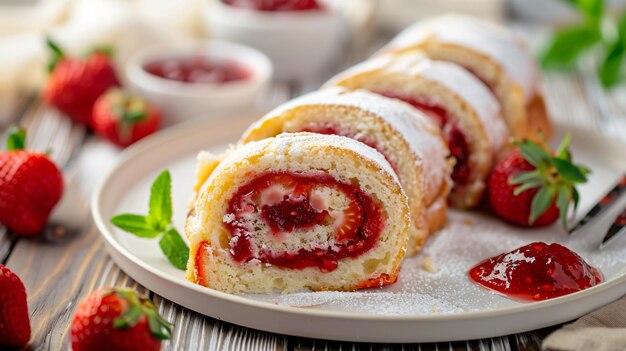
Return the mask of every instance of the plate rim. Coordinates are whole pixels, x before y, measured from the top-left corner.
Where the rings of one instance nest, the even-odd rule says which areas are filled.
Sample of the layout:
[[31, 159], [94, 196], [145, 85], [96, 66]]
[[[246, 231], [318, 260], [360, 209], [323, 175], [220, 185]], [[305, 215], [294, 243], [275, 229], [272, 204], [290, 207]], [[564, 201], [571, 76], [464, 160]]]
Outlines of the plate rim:
[[[547, 300], [499, 308], [493, 310], [479, 311], [457, 312], [433, 315], [425, 314], [403, 315], [383, 315], [354, 312], [323, 310], [314, 310], [276, 304], [269, 302], [250, 299], [242, 296], [226, 293], [192, 283], [186, 280], [181, 282], [153, 267], [136, 256], [122, 245], [109, 230], [109, 224], [101, 215], [101, 206], [106, 188], [112, 181], [121, 168], [127, 165], [135, 158], [148, 151], [155, 146], [176, 140], [195, 130], [206, 130], [224, 123], [227, 119], [213, 120], [203, 120], [199, 119], [189, 121], [161, 131], [139, 142], [123, 151], [116, 164], [96, 187], [91, 199], [91, 213], [97, 228], [110, 249], [123, 256], [145, 271], [171, 283], [217, 299], [244, 305], [249, 307], [292, 315], [321, 317], [342, 320], [412, 322], [419, 322], [475, 319], [513, 315], [575, 302], [623, 285], [626, 289], [626, 271], [610, 280], [590, 288], [571, 294]], [[598, 142], [620, 148], [626, 149], [626, 144], [613, 138], [594, 131], [584, 129], [577, 126], [565, 126], [561, 123], [554, 122], [556, 129], [567, 129], [574, 134], [590, 136]], [[231, 122], [237, 120], [244, 120], [251, 117], [247, 116], [243, 118], [230, 118]], [[122, 267], [115, 256], [111, 253], [112, 258]], [[214, 145], [210, 142], [207, 147]]]

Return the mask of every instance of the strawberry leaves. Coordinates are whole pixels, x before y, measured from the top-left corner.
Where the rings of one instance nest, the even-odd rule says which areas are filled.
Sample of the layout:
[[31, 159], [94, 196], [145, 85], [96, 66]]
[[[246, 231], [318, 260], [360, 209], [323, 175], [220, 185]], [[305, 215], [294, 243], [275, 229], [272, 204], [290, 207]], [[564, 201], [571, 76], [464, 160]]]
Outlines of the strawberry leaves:
[[159, 340], [170, 339], [172, 324], [159, 315], [152, 301], [145, 297], [139, 297], [135, 291], [128, 289], [123, 289], [115, 288], [107, 292], [116, 294], [127, 301], [129, 305], [127, 309], [118, 317], [112, 322], [115, 329], [126, 329], [133, 328], [139, 321], [142, 316], [146, 316], [151, 333]]
[[527, 140], [515, 143], [519, 148], [522, 155], [527, 161], [535, 167], [533, 171], [521, 172], [510, 180], [510, 184], [519, 186], [515, 188], [514, 195], [518, 197], [522, 192], [532, 189], [539, 189], [532, 199], [529, 224], [533, 223], [555, 203], [560, 212], [560, 217], [563, 228], [567, 230], [567, 218], [570, 204], [574, 203], [574, 212], [577, 208], [580, 197], [575, 185], [585, 183], [590, 172], [588, 168], [572, 163], [571, 154], [568, 148], [572, 137], [568, 133], [553, 156], [545, 149], [536, 143]]
[[121, 214], [111, 218], [111, 223], [123, 230], [142, 238], [155, 238], [161, 236], [159, 240], [159, 246], [166, 257], [173, 266], [184, 271], [186, 267], [189, 256], [189, 248], [178, 232], [172, 224], [171, 179], [170, 172], [165, 169], [156, 179], [152, 185], [150, 194], [149, 207], [149, 211], [147, 216], [136, 214]]
[[11, 151], [24, 150], [25, 148], [26, 133], [25, 129], [20, 128], [16, 126], [12, 126], [9, 131], [9, 135], [7, 141], [7, 151]]
[[53, 72], [57, 65], [65, 56], [63, 51], [59, 45], [54, 40], [47, 36], [46, 40], [46, 44], [50, 50], [51, 56], [47, 64], [47, 69], [48, 73]]

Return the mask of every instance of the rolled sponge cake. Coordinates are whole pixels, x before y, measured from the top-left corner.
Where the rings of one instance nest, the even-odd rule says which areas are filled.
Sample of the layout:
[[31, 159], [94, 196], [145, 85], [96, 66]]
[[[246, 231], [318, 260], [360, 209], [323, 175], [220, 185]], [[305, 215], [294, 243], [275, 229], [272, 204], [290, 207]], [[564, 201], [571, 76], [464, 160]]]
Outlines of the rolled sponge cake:
[[210, 170], [199, 169], [201, 187], [185, 225], [185, 231], [191, 247], [187, 278], [195, 283], [229, 293], [245, 293], [288, 292], [306, 290], [352, 290], [395, 283], [406, 249], [410, 219], [408, 200], [393, 169], [381, 154], [364, 144], [342, 136], [296, 132], [241, 145], [216, 159], [203, 152], [199, 165]]
[[326, 86], [341, 86], [352, 90], [363, 89], [405, 101], [429, 115], [441, 127], [455, 160], [455, 164], [452, 175], [454, 186], [450, 199], [452, 205], [459, 208], [469, 208], [479, 204], [485, 187], [486, 180], [497, 157], [506, 146], [509, 138], [508, 129], [497, 100], [484, 84], [460, 66], [449, 62], [432, 60], [418, 50], [401, 54], [378, 56], [355, 66], [337, 75], [328, 82]]
[[539, 70], [524, 40], [509, 29], [471, 16], [452, 14], [448, 14], [414, 24], [403, 31], [379, 52], [382, 53], [400, 53], [418, 50], [423, 52], [433, 59], [453, 62], [467, 69], [491, 88], [501, 104], [511, 134], [516, 138], [529, 138], [537, 140], [551, 135], [552, 128], [542, 94]]
[[441, 132], [433, 122], [424, 114], [404, 103], [365, 91], [349, 91], [343, 88], [335, 87], [314, 92], [303, 96], [276, 108], [250, 127], [241, 140], [245, 143], [281, 134], [306, 131], [327, 134], [338, 134], [360, 141], [378, 150], [387, 160], [397, 174], [409, 200], [413, 224], [409, 236], [409, 255], [418, 252], [427, 237], [445, 224], [447, 216], [447, 196], [451, 188], [450, 176], [451, 168], [449, 153]]

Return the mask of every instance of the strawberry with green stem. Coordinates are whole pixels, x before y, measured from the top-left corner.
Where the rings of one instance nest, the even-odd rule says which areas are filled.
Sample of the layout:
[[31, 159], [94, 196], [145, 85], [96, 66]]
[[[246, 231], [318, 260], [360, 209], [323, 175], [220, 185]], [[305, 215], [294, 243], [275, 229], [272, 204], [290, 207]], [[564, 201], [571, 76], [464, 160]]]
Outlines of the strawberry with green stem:
[[125, 147], [157, 131], [160, 123], [160, 112], [156, 107], [148, 103], [141, 97], [127, 93], [117, 88], [113, 88], [97, 99], [93, 107], [92, 126], [96, 133], [116, 144], [120, 146]]
[[585, 183], [590, 172], [586, 167], [574, 164], [572, 160], [572, 156], [568, 148], [572, 137], [568, 134], [564, 138], [556, 152], [552, 153], [536, 143], [528, 140], [514, 143], [518, 148], [500, 160], [492, 172], [489, 180], [488, 191], [489, 200], [492, 208], [500, 217], [514, 224], [525, 226], [544, 226], [552, 223], [560, 217], [563, 228], [567, 228], [567, 218], [570, 206], [573, 202], [575, 212], [579, 202], [579, 194], [575, 186]]
[[146, 238], [150, 239], [160, 237], [159, 241], [159, 245], [162, 251], [172, 265], [179, 269], [185, 270], [189, 256], [189, 248], [178, 232], [172, 224], [171, 180], [170, 172], [165, 169], [156, 179], [152, 185], [149, 203], [149, 210], [148, 215], [130, 214], [121, 214], [112, 218], [111, 221], [114, 225], [125, 231], [142, 238]]
[[110, 88], [120, 85], [114, 68], [110, 58], [110, 50], [104, 50], [100, 49], [92, 51], [87, 58], [68, 57], [56, 42], [47, 37], [46, 43], [51, 53], [51, 57], [48, 67], [50, 75], [43, 91], [44, 100], [66, 114], [74, 121], [88, 126], [91, 124], [92, 110], [95, 101]]
[[91, 351], [110, 350], [152, 350], [156, 351], [160, 349], [162, 340], [170, 339], [172, 324], [160, 316], [152, 301], [148, 298], [140, 296], [133, 290], [125, 288], [104, 288], [94, 292], [81, 302], [74, 316], [71, 326], [71, 332], [72, 350], [77, 351], [87, 350]]
[[41, 233], [47, 223], [50, 213], [60, 200], [63, 193], [63, 177], [61, 172], [52, 160], [44, 153], [25, 150], [26, 131], [17, 127], [12, 127], [7, 142], [7, 151], [0, 152], [0, 221], [12, 230], [15, 234], [25, 237], [33, 237]]

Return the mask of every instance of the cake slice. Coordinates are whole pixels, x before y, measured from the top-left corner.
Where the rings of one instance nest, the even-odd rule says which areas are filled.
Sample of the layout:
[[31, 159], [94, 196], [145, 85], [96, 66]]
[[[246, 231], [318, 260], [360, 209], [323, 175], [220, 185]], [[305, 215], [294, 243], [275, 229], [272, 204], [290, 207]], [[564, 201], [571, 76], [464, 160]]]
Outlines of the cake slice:
[[442, 61], [432, 61], [421, 52], [414, 51], [401, 54], [378, 56], [355, 66], [339, 74], [328, 82], [327, 86], [341, 86], [352, 90], [359, 89], [366, 89], [381, 95], [401, 100], [424, 112], [440, 127], [444, 134], [455, 163], [452, 175], [454, 187], [449, 199], [452, 205], [459, 208], [469, 208], [477, 205], [480, 201], [485, 188], [486, 180], [497, 156], [507, 144], [509, 133], [497, 100], [484, 84], [464, 69], [453, 63]]
[[448, 150], [442, 134], [434, 123], [423, 113], [402, 102], [365, 91], [349, 91], [343, 88], [336, 87], [308, 94], [276, 108], [250, 127], [242, 138], [242, 143], [263, 139], [284, 133], [305, 132], [342, 135], [362, 142], [379, 151], [387, 160], [397, 174], [409, 200], [413, 224], [409, 236], [409, 254], [413, 254], [420, 249], [427, 237], [445, 224], [447, 207], [447, 197], [451, 188], [450, 181], [451, 163]]
[[500, 102], [511, 134], [516, 138], [541, 139], [541, 136], [550, 137], [552, 130], [540, 86], [540, 77], [538, 68], [523, 39], [511, 31], [504, 27], [469, 16], [461, 15], [446, 15], [429, 20], [418, 22], [398, 34], [381, 52], [386, 53], [400, 53], [419, 50], [424, 52], [433, 59], [453, 62], [467, 69], [486, 84], [494, 93]]
[[410, 219], [408, 200], [392, 168], [381, 154], [364, 144], [342, 136], [299, 133], [285, 134], [240, 146], [218, 159], [216, 168], [212, 161], [200, 162], [201, 189], [184, 227], [191, 249], [186, 278], [198, 284], [228, 293], [258, 293], [330, 290], [347, 291], [390, 284], [396, 281], [406, 249]]

